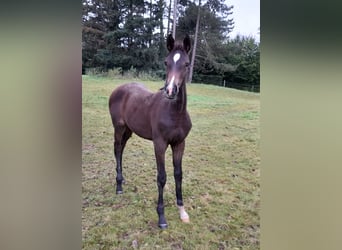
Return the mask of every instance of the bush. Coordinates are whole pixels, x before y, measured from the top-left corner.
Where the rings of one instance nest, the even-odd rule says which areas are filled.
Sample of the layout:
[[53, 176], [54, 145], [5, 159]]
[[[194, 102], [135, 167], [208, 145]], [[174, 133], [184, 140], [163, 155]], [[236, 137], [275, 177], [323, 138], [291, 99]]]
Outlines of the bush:
[[86, 68], [85, 71], [86, 75], [93, 76], [105, 76], [106, 74], [103, 70], [103, 69], [99, 67], [94, 67], [96, 68]]
[[131, 67], [128, 71], [125, 71], [123, 75], [124, 75], [124, 77], [129, 79], [133, 79], [138, 77], [138, 74], [137, 69], [132, 66]]
[[160, 81], [161, 79], [162, 78], [158, 76], [156, 72], [152, 71], [146, 72], [147, 71], [143, 71], [139, 72], [139, 79], [149, 81]]
[[125, 71], [120, 67], [116, 68], [110, 69], [106, 72], [100, 67], [96, 68], [89, 68], [85, 69], [85, 71], [86, 75], [95, 76], [99, 76], [118, 79], [139, 79], [147, 81], [160, 81], [165, 78], [165, 71], [158, 70], [154, 71], [139, 71], [135, 68], [132, 66], [129, 70]]
[[122, 78], [123, 76], [123, 71], [121, 67], [117, 67], [119, 68], [115, 68], [108, 70], [107, 75], [107, 77], [112, 78]]

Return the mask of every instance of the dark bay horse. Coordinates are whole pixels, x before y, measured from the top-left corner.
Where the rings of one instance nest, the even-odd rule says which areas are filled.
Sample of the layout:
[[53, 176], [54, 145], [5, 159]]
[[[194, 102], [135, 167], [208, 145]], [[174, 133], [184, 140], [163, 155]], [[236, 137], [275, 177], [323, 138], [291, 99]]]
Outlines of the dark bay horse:
[[182, 158], [185, 146], [185, 140], [192, 126], [190, 118], [187, 110], [187, 104], [186, 81], [188, 75], [189, 61], [188, 53], [191, 46], [190, 39], [187, 35], [182, 42], [175, 42], [171, 34], [167, 38], [167, 48], [169, 52], [165, 60], [166, 70], [166, 79], [164, 87], [155, 93], [148, 91], [143, 85], [136, 83], [131, 83], [119, 86], [111, 95], [109, 101], [109, 108], [114, 128], [114, 153], [116, 161], [116, 193], [119, 194], [123, 193], [122, 186], [124, 179], [122, 173], [122, 155], [127, 141], [131, 136], [133, 132], [143, 138], [153, 141], [157, 168], [158, 202], [156, 209], [159, 217], [158, 226], [163, 229], [168, 227], [164, 214], [163, 189], [166, 183], [165, 156], [166, 149], [170, 144], [172, 151], [177, 204], [179, 209], [181, 221], [189, 222], [189, 217], [184, 208], [182, 196]]

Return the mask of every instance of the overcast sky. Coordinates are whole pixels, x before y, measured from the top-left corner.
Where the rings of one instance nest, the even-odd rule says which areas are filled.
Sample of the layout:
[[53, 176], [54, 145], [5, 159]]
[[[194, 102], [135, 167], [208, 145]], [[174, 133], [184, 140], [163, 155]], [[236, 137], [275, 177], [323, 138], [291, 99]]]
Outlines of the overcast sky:
[[260, 0], [226, 0], [226, 2], [229, 6], [234, 5], [232, 17], [235, 23], [233, 31], [230, 33], [230, 37], [233, 38], [238, 34], [246, 36], [250, 36], [254, 37], [258, 41], [260, 41], [260, 34], [258, 34], [260, 25]]

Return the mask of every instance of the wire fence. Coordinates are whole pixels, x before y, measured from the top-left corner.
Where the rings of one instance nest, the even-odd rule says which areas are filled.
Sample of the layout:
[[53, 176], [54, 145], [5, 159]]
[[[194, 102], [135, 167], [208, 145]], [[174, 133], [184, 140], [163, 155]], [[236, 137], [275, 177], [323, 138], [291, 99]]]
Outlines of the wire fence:
[[215, 75], [194, 75], [193, 80], [193, 82], [203, 83], [230, 88], [238, 89], [240, 90], [252, 92], [260, 92], [260, 86], [259, 84], [247, 83], [242, 83], [230, 82], [223, 79], [223, 77]]
[[255, 92], [259, 93], [260, 91], [260, 85], [252, 84], [235, 83], [228, 82], [223, 81], [223, 82], [222, 86], [230, 88], [233, 88], [246, 91]]

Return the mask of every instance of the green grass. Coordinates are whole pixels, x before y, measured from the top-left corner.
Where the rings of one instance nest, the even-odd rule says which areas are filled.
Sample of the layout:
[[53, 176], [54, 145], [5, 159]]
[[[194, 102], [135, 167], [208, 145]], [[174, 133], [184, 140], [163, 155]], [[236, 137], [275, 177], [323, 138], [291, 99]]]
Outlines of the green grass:
[[[192, 121], [193, 127], [186, 140], [186, 147], [183, 159], [183, 195], [184, 203], [191, 221], [188, 225], [180, 221], [175, 201], [175, 196], [171, 150], [167, 149], [166, 160], [167, 182], [164, 193], [165, 213], [169, 226], [168, 230], [160, 230], [157, 225], [156, 202], [157, 198], [156, 167], [152, 142], [133, 135], [127, 144], [123, 157], [123, 172], [126, 182], [123, 195], [115, 195], [115, 163], [113, 153], [113, 130], [108, 109], [108, 98], [114, 88], [127, 81], [105, 78], [83, 76], [83, 95], [82, 99], [83, 111], [82, 180], [82, 231], [83, 249], [259, 249], [260, 225], [259, 217], [260, 203], [259, 103], [259, 94], [246, 92], [210, 85], [194, 84], [188, 85], [188, 108]], [[151, 91], [156, 91], [164, 84], [161, 82], [143, 82]]]

